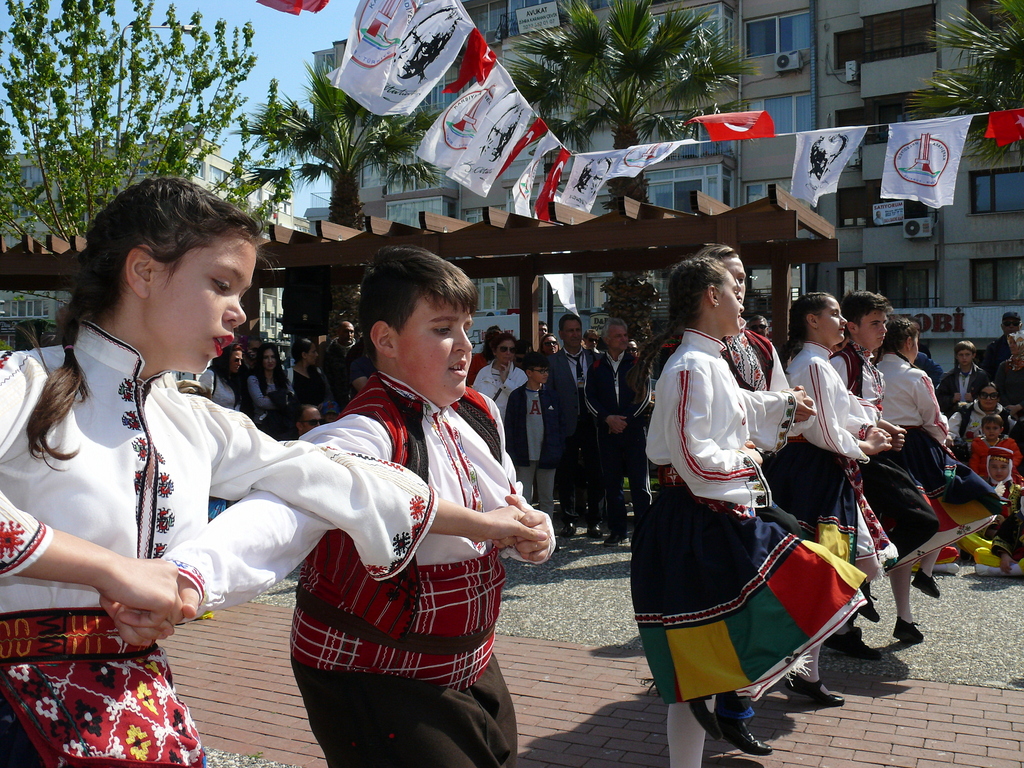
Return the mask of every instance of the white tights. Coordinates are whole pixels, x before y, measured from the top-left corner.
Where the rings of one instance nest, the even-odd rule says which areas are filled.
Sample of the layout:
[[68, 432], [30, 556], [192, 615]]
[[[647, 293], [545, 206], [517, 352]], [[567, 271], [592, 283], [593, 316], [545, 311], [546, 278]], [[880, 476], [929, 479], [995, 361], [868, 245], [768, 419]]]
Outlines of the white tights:
[[705, 734], [704, 729], [692, 714], [688, 702], [670, 704], [668, 708], [667, 729], [669, 750], [670, 768], [701, 768]]
[[[897, 617], [908, 622], [913, 622], [913, 615], [910, 598], [913, 563], [908, 563], [888, 572], [896, 608]], [[936, 561], [941, 550], [937, 549], [919, 560], [921, 570], [927, 575], [931, 576]]]

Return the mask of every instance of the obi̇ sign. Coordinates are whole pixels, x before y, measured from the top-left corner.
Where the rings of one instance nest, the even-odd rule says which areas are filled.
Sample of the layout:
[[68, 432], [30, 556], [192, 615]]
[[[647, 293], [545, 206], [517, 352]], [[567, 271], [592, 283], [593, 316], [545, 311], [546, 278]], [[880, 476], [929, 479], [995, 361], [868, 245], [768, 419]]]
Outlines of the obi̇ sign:
[[559, 26], [559, 17], [556, 2], [550, 2], [525, 8], [520, 8], [515, 11], [520, 34], [524, 34], [538, 30]]
[[1000, 320], [1004, 311], [1018, 307], [1001, 306], [968, 307], [898, 308], [894, 310], [894, 314], [909, 317], [919, 325], [922, 336], [932, 339], [948, 339], [953, 340], [970, 339], [983, 348], [992, 339], [1000, 335]]

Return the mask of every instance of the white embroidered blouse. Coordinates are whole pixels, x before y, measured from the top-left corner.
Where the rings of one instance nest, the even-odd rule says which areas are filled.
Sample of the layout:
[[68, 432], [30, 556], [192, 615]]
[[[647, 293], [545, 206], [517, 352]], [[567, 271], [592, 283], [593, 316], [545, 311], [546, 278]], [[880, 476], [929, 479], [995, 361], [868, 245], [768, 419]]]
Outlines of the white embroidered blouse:
[[257, 430], [248, 418], [202, 398], [179, 394], [170, 373], [140, 380], [144, 362], [137, 351], [96, 327], [86, 325], [80, 332], [74, 352], [85, 374], [89, 393], [51, 433], [51, 442], [64, 451], [78, 451], [70, 461], [47, 463], [30, 455], [25, 426], [50, 371], [62, 364], [64, 352], [59, 346], [31, 352], [6, 353], [0, 360], [0, 610], [7, 612], [45, 608], [97, 607], [97, 592], [78, 585], [38, 581], [17, 575], [43, 553], [51, 539], [49, 526], [83, 538], [126, 556], [155, 557], [201, 533], [207, 526], [208, 496], [235, 499], [262, 488], [315, 513], [351, 534], [365, 564], [385, 577], [404, 567], [418, 547], [437, 509], [433, 494], [418, 477], [388, 463], [326, 451], [307, 443], [278, 443]]
[[886, 354], [877, 366], [884, 377], [886, 384], [882, 415], [888, 422], [904, 427], [922, 427], [933, 439], [943, 444], [949, 431], [946, 418], [941, 412], [936, 398], [934, 386], [927, 374], [922, 370], [911, 366], [906, 360], [895, 354]]
[[722, 353], [725, 347], [722, 342], [699, 331], [687, 328], [679, 346], [666, 363], [655, 389], [655, 406], [648, 432], [647, 455], [658, 466], [671, 464], [695, 496], [737, 505], [740, 513], [752, 514], [755, 507], [770, 504], [770, 496], [759, 467], [742, 449], [748, 439], [764, 450], [776, 450], [784, 443], [793, 423], [796, 398], [789, 392], [750, 392], [740, 389]]

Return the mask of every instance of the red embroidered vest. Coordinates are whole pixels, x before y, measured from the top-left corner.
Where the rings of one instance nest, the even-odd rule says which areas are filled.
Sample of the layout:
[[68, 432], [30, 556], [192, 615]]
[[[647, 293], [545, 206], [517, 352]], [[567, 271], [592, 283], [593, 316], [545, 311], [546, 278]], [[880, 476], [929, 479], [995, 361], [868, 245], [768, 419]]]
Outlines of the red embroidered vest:
[[[304, 588], [322, 600], [369, 622], [392, 638], [401, 639], [408, 633], [419, 611], [420, 571], [415, 560], [396, 576], [380, 581], [369, 576], [349, 535], [338, 529], [325, 534], [306, 560], [300, 577], [299, 590]], [[375, 419], [386, 428], [391, 439], [393, 453], [389, 459], [408, 468], [427, 482], [429, 470], [421, 404], [399, 394], [386, 385], [378, 374], [374, 374], [344, 410], [343, 416], [354, 413]], [[468, 387], [464, 396], [451, 406], [484, 439], [496, 461], [502, 460], [501, 443], [497, 425], [483, 396]]]

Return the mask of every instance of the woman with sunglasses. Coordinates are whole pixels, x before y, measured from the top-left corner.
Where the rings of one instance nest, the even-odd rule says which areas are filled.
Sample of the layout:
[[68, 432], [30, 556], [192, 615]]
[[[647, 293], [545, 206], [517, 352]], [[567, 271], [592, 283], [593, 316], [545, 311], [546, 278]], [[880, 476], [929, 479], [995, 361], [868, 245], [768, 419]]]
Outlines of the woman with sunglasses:
[[509, 395], [512, 391], [527, 383], [526, 374], [514, 364], [516, 338], [511, 332], [502, 332], [489, 340], [489, 346], [494, 355], [493, 361], [478, 373], [473, 383], [473, 388], [494, 400], [498, 407], [504, 420]]
[[995, 414], [1002, 416], [1008, 432], [1014, 423], [1009, 411], [1000, 404], [1000, 392], [994, 383], [985, 383], [975, 387], [971, 393], [974, 401], [963, 405], [949, 418], [949, 434], [952, 439], [952, 452], [962, 461], [967, 461], [969, 456], [969, 447], [972, 440], [982, 435], [981, 422], [986, 415]]

